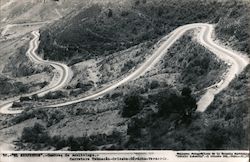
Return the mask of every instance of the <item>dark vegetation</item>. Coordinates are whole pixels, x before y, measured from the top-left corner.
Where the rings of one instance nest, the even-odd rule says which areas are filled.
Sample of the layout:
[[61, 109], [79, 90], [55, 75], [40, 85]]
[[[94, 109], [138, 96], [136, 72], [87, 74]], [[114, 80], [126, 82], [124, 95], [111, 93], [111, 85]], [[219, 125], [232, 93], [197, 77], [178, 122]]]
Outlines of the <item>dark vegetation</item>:
[[34, 63], [26, 56], [26, 52], [27, 52], [28, 48], [27, 46], [23, 46], [18, 49], [17, 53], [18, 54], [11, 57], [9, 63], [5, 65], [4, 70], [3, 68], [3, 73], [9, 73], [14, 77], [23, 77], [32, 75], [37, 74], [43, 72], [51, 72], [51, 67], [40, 65], [36, 65], [38, 66], [34, 67]]
[[9, 76], [13, 77], [11, 80], [10, 78], [3, 76], [5, 75], [0, 75], [0, 96], [24, 94], [30, 92], [32, 87], [39, 87], [40, 89], [44, 87], [49, 83], [45, 81], [38, 83], [32, 83], [27, 84], [13, 79], [14, 78], [17, 77], [27, 77], [27, 78], [31, 75], [32, 75], [43, 72], [51, 72], [51, 68], [46, 66], [42, 66], [38, 65], [39, 66], [34, 67], [34, 64], [27, 58], [26, 53], [28, 48], [27, 46], [23, 46], [17, 49], [17, 55], [14, 55], [10, 57], [8, 62], [4, 67], [2, 73], [7, 74], [6, 76], [11, 75]]
[[[205, 85], [209, 84], [212, 76], [217, 76], [211, 70], [222, 68], [208, 55], [203, 55], [209, 52], [190, 43], [194, 48], [176, 46], [172, 49], [180, 52], [181, 57], [177, 60], [174, 52], [169, 52], [170, 59], [176, 60], [176, 68], [182, 68], [180, 78], [184, 86], [190, 86], [190, 88], [183, 88], [180, 93], [174, 89], [165, 89], [161, 92], [150, 93], [159, 87], [159, 82], [151, 82], [147, 90], [136, 90], [137, 93], [128, 94], [124, 98], [121, 110], [121, 116], [129, 119], [127, 133], [125, 138], [115, 132], [111, 135], [102, 134], [93, 136], [72, 137], [50, 136], [45, 127], [51, 127], [65, 118], [65, 113], [59, 110], [48, 113], [41, 110], [27, 111], [13, 118], [10, 123], [19, 123], [25, 120], [33, 118], [41, 119], [45, 126], [36, 124], [32, 127], [24, 129], [19, 145], [30, 144], [30, 148], [37, 150], [51, 146], [58, 150], [66, 147], [70, 150], [124, 149], [172, 149], [176, 150], [229, 149], [235, 150], [240, 149], [248, 149], [248, 134], [249, 128], [248, 103], [249, 67], [231, 83], [229, 88], [217, 96], [214, 102], [205, 113], [196, 113], [196, 103], [192, 90], [204, 76], [208, 76], [210, 80], [203, 79]], [[195, 1], [162, 1], [138, 0], [132, 2], [130, 7], [121, 10], [111, 5], [102, 13], [100, 5], [95, 5], [84, 11], [80, 12], [73, 17], [69, 16], [46, 29], [42, 32], [40, 52], [44, 52], [46, 58], [58, 60], [87, 59], [98, 55], [109, 54], [129, 47], [144, 41], [157, 39], [170, 31], [183, 24], [195, 22], [211, 22], [220, 24], [216, 27], [217, 35], [221, 40], [228, 41], [238, 49], [249, 53], [247, 26], [246, 21], [247, 5], [240, 2], [230, 1], [223, 3], [215, 1], [206, 1], [202, 3]], [[189, 36], [179, 41], [181, 45], [191, 41]], [[122, 94], [115, 94], [108, 99], [117, 99]], [[75, 115], [83, 115], [87, 113], [76, 110]], [[33, 138], [28, 138], [27, 134], [32, 134]], [[187, 49], [189, 54], [185, 57]], [[236, 25], [238, 18], [240, 23]], [[131, 66], [131, 62], [125, 66]], [[78, 84], [79, 90], [82, 85]], [[166, 67], [171, 66], [166, 63]]]
[[35, 84], [25, 84], [22, 82], [17, 81], [12, 79], [10, 79], [2, 75], [0, 75], [0, 97], [3, 97], [15, 95], [29, 93], [31, 88], [36, 86], [40, 88], [42, 88], [49, 83], [46, 82], [43, 82]]
[[35, 123], [33, 127], [25, 127], [23, 130], [22, 135], [21, 137], [23, 142], [28, 142], [41, 143], [45, 143], [48, 139], [48, 134], [47, 134], [44, 126], [40, 124], [36, 123]]
[[[236, 48], [243, 51], [249, 51], [249, 46], [247, 46], [249, 39], [247, 20], [248, 5], [243, 2], [233, 0], [224, 2], [212, 1], [203, 1], [201, 4], [198, 0], [186, 1], [182, 0], [177, 2], [174, 0], [165, 1], [159, 0], [135, 1], [124, 1], [126, 8], [119, 7], [118, 4], [109, 4], [109, 6], [94, 5], [77, 13], [71, 13], [76, 15], [74, 16], [68, 15], [62, 20], [55, 23], [41, 32], [41, 42], [38, 51], [44, 53], [44, 57], [56, 60], [61, 60], [69, 62], [75, 59], [87, 59], [102, 55], [107, 55], [130, 47], [146, 41], [158, 39], [172, 30], [181, 25], [198, 22], [202, 22], [219, 23], [216, 30], [218, 33], [219, 37], [227, 36], [222, 39], [226, 40], [230, 39], [232, 43], [235, 43]], [[235, 24], [239, 18], [242, 23]], [[232, 34], [236, 35], [233, 38]]]
[[0, 86], [1, 92], [0, 90], [0, 95], [7, 96], [5, 95], [16, 94], [24, 93], [28, 92], [28, 88], [29, 86], [24, 84], [21, 82], [16, 82], [3, 76], [0, 76]]
[[235, 1], [229, 2], [228, 1], [226, 5], [228, 8], [228, 10], [223, 17], [220, 17], [220, 18], [217, 25], [215, 29], [216, 31], [216, 35], [218, 38], [226, 43], [230, 44], [234, 49], [246, 52], [249, 56], [250, 52], [250, 33], [249, 28], [250, 14], [250, 4], [248, 3], [242, 3]]
[[[247, 85], [249, 77], [249, 67], [231, 83], [229, 89], [220, 94], [206, 112], [202, 113], [195, 112], [196, 108], [196, 103], [190, 88], [183, 88], [181, 92], [177, 92], [176, 90], [166, 89], [160, 92], [150, 94], [132, 93], [125, 96], [122, 110], [120, 115], [130, 119], [128, 124], [127, 135], [121, 136], [120, 133], [115, 132], [111, 135], [107, 135], [101, 134], [92, 136], [72, 137], [50, 136], [47, 131], [36, 131], [34, 127], [24, 129], [21, 141], [18, 145], [22, 148], [28, 147], [37, 150], [47, 147], [53, 147], [56, 149], [66, 148], [70, 150], [128, 149], [167, 149], [180, 150], [209, 149], [213, 150], [222, 149], [247, 149], [248, 145], [248, 108], [246, 104], [250, 102], [245, 100], [247, 97]], [[49, 113], [38, 109], [37, 112], [31, 111], [27, 111], [16, 117], [11, 123], [18, 123], [29, 118], [36, 118], [46, 122], [46, 128], [54, 125], [63, 119], [65, 114], [57, 110]], [[25, 133], [32, 131], [37, 133], [28, 133], [40, 138], [35, 138], [34, 140], [25, 138]], [[158, 111], [152, 111], [151, 106]], [[20, 116], [23, 114], [22, 119]]]
[[16, 95], [29, 93], [32, 87], [37, 87], [42, 88], [48, 84], [47, 82], [43, 82], [35, 84], [25, 84], [22, 82], [21, 82], [7, 78], [4, 76], [0, 76], [0, 97], [3, 97]]
[[[179, 111], [174, 108], [174, 106], [181, 107], [182, 101], [177, 102], [177, 100], [183, 100], [183, 97], [190, 96], [190, 89], [183, 88], [182, 95], [174, 94], [167, 92], [160, 94], [160, 98], [158, 93], [156, 96], [150, 96], [151, 100], [155, 101], [158, 97], [158, 113], [151, 112], [144, 116], [140, 115], [133, 117], [128, 127], [127, 133], [129, 136], [129, 141], [123, 146], [128, 149], [163, 149], [186, 150], [192, 150], [196, 149], [201, 150], [239, 150], [248, 149], [248, 140], [249, 125], [248, 106], [249, 100], [247, 96], [249, 93], [247, 92], [249, 80], [249, 65], [247, 69], [230, 84], [229, 88], [218, 95], [213, 103], [206, 112], [202, 113], [194, 112], [195, 108], [194, 102], [192, 98], [188, 99], [192, 102], [187, 102], [183, 104], [183, 107], [187, 109], [190, 115], [186, 115], [185, 111]], [[169, 111], [168, 107], [173, 107]]]
[[210, 149], [216, 148], [241, 149], [249, 149], [249, 105], [250, 101], [248, 95], [249, 97], [249, 90], [250, 66], [248, 65], [244, 72], [243, 72], [238, 76], [230, 84], [229, 88], [216, 96], [215, 100], [212, 104], [207, 110], [206, 114], [210, 114], [208, 121], [212, 123], [209, 124], [209, 129], [207, 129], [208, 136], [206, 141], [210, 140], [210, 144], [208, 141], [206, 146]]
[[29, 119], [34, 119], [32, 118], [38, 119], [43, 121], [47, 127], [51, 127], [50, 126], [55, 124], [59, 122], [63, 119], [64, 119], [65, 115], [65, 114], [60, 111], [57, 110], [49, 112], [43, 109], [35, 109], [33, 110], [24, 110], [20, 115], [16, 116], [15, 117], [10, 119], [11, 120], [7, 123], [9, 127], [10, 126], [18, 124]]
[[46, 128], [42, 125], [38, 123], [35, 123], [34, 126], [30, 127], [25, 127], [23, 130], [20, 140], [17, 144], [17, 146], [21, 147], [25, 147], [23, 143], [26, 143], [26, 147], [29, 147], [29, 149], [38, 150], [45, 147], [52, 147], [56, 149], [54, 150], [59, 150], [66, 147], [69, 151], [77, 151], [92, 150], [96, 150], [100, 149], [97, 147], [102, 147], [102, 149], [117, 149], [120, 143], [119, 139], [121, 138], [121, 134], [118, 132], [113, 132], [111, 135], [101, 134], [89, 136], [76, 137], [72, 136], [65, 138], [67, 137], [55, 136], [50, 136], [46, 130]]
[[164, 94], [159, 95], [159, 99], [158, 103], [159, 109], [159, 115], [167, 117], [171, 114], [174, 113], [181, 114], [183, 118], [190, 118], [193, 113], [196, 109], [197, 108], [196, 104], [196, 100], [191, 96], [191, 89], [190, 89], [186, 87], [185, 88], [184, 87], [180, 96], [176, 94], [171, 94], [168, 96], [166, 96], [166, 93]]
[[126, 62], [121, 70], [122, 73], [126, 72], [134, 67], [135, 67], [135, 63], [131, 60], [127, 61], [129, 62]]
[[[156, 139], [151, 136], [154, 134], [159, 134], [159, 136], [163, 136], [163, 132], [159, 130], [155, 131], [154, 128], [156, 126], [164, 130], [166, 126], [167, 127], [177, 128], [183, 125], [189, 125], [196, 116], [195, 111], [197, 107], [196, 104], [196, 100], [192, 97], [191, 88], [185, 87], [180, 94], [173, 91], [165, 90], [159, 93], [149, 96], [151, 98], [151, 102], [157, 106], [158, 112], [153, 112], [147, 113], [143, 115], [138, 115], [132, 118], [131, 122], [128, 126], [127, 135], [129, 135], [129, 140], [124, 146], [125, 148], [132, 149], [157, 149], [161, 148], [154, 144]], [[167, 121], [164, 125], [161, 121]], [[170, 147], [166, 145], [165, 147]]]
[[73, 90], [70, 91], [70, 95], [76, 96], [85, 92], [89, 90], [94, 87], [94, 83], [91, 81], [89, 81], [85, 83], [82, 83], [81, 81], [79, 82], [75, 85]]
[[59, 90], [58, 91], [52, 92], [47, 93], [43, 98], [48, 99], [57, 99], [69, 96], [66, 94], [68, 93]]
[[139, 112], [140, 112], [141, 108], [142, 110], [142, 105], [140, 96], [136, 95], [137, 94], [133, 94], [131, 95], [125, 96], [124, 101], [124, 105], [122, 113], [123, 118], [124, 117], [131, 117]]
[[[137, 116], [143, 111], [143, 106], [146, 106], [145, 99], [141, 96], [135, 93], [131, 93], [124, 97], [124, 104], [121, 115], [124, 117], [133, 117], [130, 123], [127, 131], [129, 136], [128, 142], [119, 132], [115, 131], [109, 135], [105, 134], [101, 134], [89, 136], [84, 135], [81, 137], [72, 137], [50, 136], [46, 129], [49, 127], [54, 125], [59, 122], [65, 118], [65, 114], [58, 110], [50, 112], [44, 111], [40, 109], [33, 111], [26, 111], [9, 122], [17, 124], [25, 120], [36, 118], [42, 120], [44, 124], [36, 124], [31, 127], [27, 127], [23, 129], [22, 135], [17, 145], [21, 148], [28, 147], [37, 150], [47, 147], [54, 147], [57, 151], [65, 147], [72, 151], [81, 150], [87, 150], [110, 149], [123, 149], [131, 146], [127, 146], [134, 142], [134, 138], [140, 138], [141, 133], [141, 129], [140, 125], [144, 122]], [[170, 96], [173, 95], [166, 91], [153, 97], [159, 98], [157, 102], [159, 111], [155, 114], [150, 114], [151, 118], [168, 118], [169, 114], [175, 116], [176, 123], [181, 122], [186, 122], [187, 120], [191, 120], [191, 116], [192, 116], [196, 108], [195, 101], [191, 94], [191, 90], [189, 88], [185, 88], [182, 90], [182, 94], [172, 94], [178, 97], [173, 100]], [[184, 110], [178, 109], [174, 106], [180, 106]], [[181, 103], [179, 105], [175, 105], [177, 100]], [[147, 127], [146, 123], [142, 124]], [[168, 110], [173, 109], [173, 112]], [[170, 105], [166, 105], [167, 102]]]
[[197, 91], [209, 86], [220, 80], [221, 76], [223, 72], [227, 65], [222, 61], [215, 58], [217, 57], [211, 52], [193, 40], [192, 41], [191, 33], [187, 33], [175, 43], [175, 45], [170, 48], [169, 53], [164, 56], [164, 60], [161, 67], [162, 71], [168, 73], [174, 72], [176, 73], [180, 73], [180, 75], [177, 80], [184, 85], [181, 86], [187, 86], [192, 87], [193, 91]]
[[143, 108], [144, 105], [145, 107], [145, 102], [149, 102], [150, 104], [152, 98], [153, 102], [156, 102], [158, 109], [158, 116], [167, 118], [172, 114], [179, 114], [181, 119], [190, 119], [197, 107], [195, 98], [193, 97], [191, 93], [191, 89], [187, 87], [184, 87], [180, 95], [174, 92], [170, 92], [167, 90], [160, 92], [155, 95], [151, 96], [149, 96], [150, 99], [146, 99], [141, 96], [137, 93], [133, 93], [129, 94], [124, 97], [124, 105], [122, 109], [122, 114], [121, 112], [122, 117], [131, 117], [139, 113]]

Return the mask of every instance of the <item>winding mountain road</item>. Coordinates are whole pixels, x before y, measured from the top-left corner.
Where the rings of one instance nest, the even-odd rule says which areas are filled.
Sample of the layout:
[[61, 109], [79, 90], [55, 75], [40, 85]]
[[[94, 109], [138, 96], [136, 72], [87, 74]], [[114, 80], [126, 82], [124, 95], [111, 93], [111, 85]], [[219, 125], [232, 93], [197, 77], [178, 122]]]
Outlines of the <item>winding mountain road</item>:
[[0, 113], [5, 114], [15, 114], [23, 112], [20, 110], [16, 110], [10, 109], [13, 104], [13, 102], [18, 101], [20, 97], [27, 97], [36, 94], [41, 97], [48, 93], [48, 92], [52, 92], [58, 90], [62, 88], [70, 81], [72, 76], [72, 72], [70, 68], [66, 65], [62, 63], [44, 60], [36, 54], [36, 51], [38, 47], [39, 37], [40, 35], [38, 31], [33, 31], [32, 34], [35, 37], [30, 41], [28, 50], [27, 53], [26, 53], [30, 60], [34, 62], [34, 63], [47, 65], [51, 66], [55, 69], [55, 73], [53, 78], [49, 85], [42, 89], [38, 91], [31, 93], [23, 95], [18, 96], [10, 99], [7, 101], [0, 101]]
[[[104, 88], [86, 97], [81, 98], [61, 103], [45, 106], [44, 108], [60, 107], [77, 103], [88, 100], [94, 100], [101, 97], [107, 93], [113, 90], [123, 84], [127, 82], [135, 79], [143, 75], [159, 61], [162, 57], [162, 56], [166, 54], [171, 46], [188, 31], [195, 29], [199, 29], [200, 31], [197, 37], [198, 42], [206, 48], [212, 52], [219, 58], [224, 61], [229, 65], [230, 65], [227, 71], [220, 82], [206, 89], [206, 92], [197, 103], [198, 106], [197, 111], [203, 112], [211, 104], [214, 99], [214, 96], [220, 92], [227, 87], [232, 80], [239, 74], [240, 74], [249, 63], [248, 57], [226, 48], [221, 45], [217, 44], [213, 39], [213, 34], [214, 26], [210, 24], [204, 23], [196, 23], [194, 24], [190, 24], [179, 27], [166, 36], [160, 40], [163, 42], [159, 48], [141, 65], [134, 71], [127, 76], [111, 85]], [[33, 42], [37, 47], [36, 40], [39, 36], [37, 32], [32, 32], [35, 37]], [[5, 108], [5, 112], [10, 113], [14, 111]], [[40, 62], [45, 62], [41, 58], [37, 59]], [[57, 64], [54, 62], [46, 62], [48, 64], [52, 63], [55, 65]], [[35, 53], [34, 47], [31, 53]], [[0, 106], [0, 110], [4, 108]], [[4, 111], [0, 111], [1, 113]]]
[[28, 26], [39, 25], [48, 24], [52, 22], [50, 21], [45, 21], [41, 22], [36, 22], [28, 23], [14, 24], [9, 24], [4, 27], [3, 28], [2, 33], [1, 31], [1, 35], [3, 38], [10, 29], [11, 28], [21, 26]]
[[237, 52], [226, 48], [221, 45], [215, 43], [212, 38], [213, 32], [213, 26], [207, 24], [206, 27], [202, 28], [201, 34], [200, 34], [198, 39], [201, 44], [212, 52], [220, 59], [224, 61], [230, 66], [228, 70], [224, 75], [224, 78], [218, 83], [213, 87], [207, 90], [206, 92], [200, 99], [197, 103], [198, 109], [197, 107], [197, 111], [204, 112], [208, 106], [213, 102], [215, 95], [219, 93], [223, 90], [228, 87], [229, 83], [238, 75], [240, 74], [249, 63], [249, 59], [248, 57]]
[[70, 81], [72, 76], [72, 72], [70, 68], [66, 65], [62, 63], [51, 61], [44, 60], [36, 54], [36, 51], [38, 47], [38, 42], [40, 35], [38, 31], [33, 31], [32, 33], [34, 36], [33, 40], [30, 43], [30, 47], [27, 53], [28, 53], [29, 58], [34, 62], [39, 64], [43, 64], [53, 66], [57, 73], [58, 71], [59, 75], [59, 79], [54, 79], [58, 81], [56, 82], [52, 82], [51, 86], [48, 87], [51, 87], [35, 93], [39, 96], [42, 96], [49, 92], [54, 91], [55, 91], [62, 88]]
[[230, 66], [227, 72], [224, 76], [223, 80], [218, 83], [210, 88], [208, 88], [206, 92], [197, 103], [197, 111], [203, 112], [211, 104], [214, 99], [214, 96], [220, 92], [228, 86], [230, 82], [234, 79], [236, 75], [240, 74], [243, 70], [249, 63], [249, 59], [245, 56], [238, 54], [231, 50], [225, 48], [220, 45], [216, 44], [213, 40], [213, 34], [214, 26], [210, 24], [202, 23], [197, 23], [193, 24], [190, 24], [179, 27], [163, 38], [164, 43], [154, 52], [152, 56], [145, 61], [141, 66], [129, 75], [122, 80], [98, 92], [83, 98], [78, 99], [71, 101], [53, 105], [45, 106], [48, 107], [60, 107], [73, 104], [84, 101], [89, 100], [97, 99], [121, 85], [127, 82], [135, 79], [144, 74], [160, 60], [162, 56], [166, 54], [169, 48], [181, 37], [189, 30], [196, 29], [200, 29], [198, 36], [198, 42], [215, 54], [219, 58], [229, 64]]

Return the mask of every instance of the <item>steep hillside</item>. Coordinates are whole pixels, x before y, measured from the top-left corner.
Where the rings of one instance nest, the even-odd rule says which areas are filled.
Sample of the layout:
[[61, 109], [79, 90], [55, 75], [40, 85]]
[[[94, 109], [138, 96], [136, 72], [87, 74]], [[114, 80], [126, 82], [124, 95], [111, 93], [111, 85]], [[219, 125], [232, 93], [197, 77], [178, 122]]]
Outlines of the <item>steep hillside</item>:
[[[194, 93], [186, 98], [180, 95], [183, 88], [187, 86], [191, 87], [193, 91], [198, 91], [215, 82], [219, 79], [225, 67], [225, 64], [217, 60], [213, 54], [197, 43], [189, 37], [194, 33], [189, 33], [175, 43], [171, 50], [171, 54], [167, 55], [158, 63], [156, 67], [143, 76], [116, 89], [99, 100], [83, 102], [61, 108], [55, 108], [51, 109], [47, 108], [43, 109], [28, 108], [21, 114], [9, 118], [1, 123], [3, 127], [6, 127], [6, 131], [11, 131], [17, 126], [24, 128], [23, 131], [18, 131], [12, 135], [19, 138], [16, 144], [19, 149], [26, 149], [39, 150], [48, 148], [58, 150], [64, 149], [73, 150], [94, 150], [117, 149], [154, 149], [159, 148], [164, 149], [177, 148], [174, 142], [171, 142], [179, 132], [175, 133], [173, 127], [180, 127], [180, 131], [185, 127], [184, 122], [191, 123], [201, 116], [195, 113], [191, 110], [192, 116], [186, 116], [181, 109], [185, 110], [185, 106], [191, 101], [191, 105], [195, 110], [195, 100], [199, 98]], [[99, 69], [106, 76], [104, 80], [112, 80], [114, 76], [109, 76], [108, 72], [116, 72], [122, 70], [125, 59], [124, 56], [137, 58], [133, 60], [136, 64], [137, 59], [141, 54], [136, 57], [134, 52], [127, 50], [125, 51], [116, 53], [114, 57], [108, 57], [101, 62], [106, 66], [105, 62], [109, 63], [109, 68]], [[173, 107], [169, 107], [169, 116], [163, 116], [159, 115], [158, 111], [162, 111], [158, 104], [164, 101], [173, 104], [180, 103], [181, 108]], [[153, 129], [160, 133], [158, 138], [165, 138], [161, 141], [168, 142], [168, 145], [160, 146], [152, 143], [150, 136], [151, 132], [154, 136], [157, 136], [150, 131]], [[47, 140], [40, 141], [39, 139], [27, 136], [30, 130], [36, 129], [38, 126], [42, 133], [40, 137]], [[200, 148], [201, 146], [186, 144], [189, 146], [178, 145], [179, 149], [194, 148]], [[81, 84], [87, 79], [84, 72], [76, 78]], [[81, 87], [76, 85], [76, 90], [86, 91], [86, 85]], [[26, 128], [22, 124], [31, 120], [33, 124]], [[33, 105], [38, 103], [32, 101], [28, 101], [23, 103]], [[205, 59], [210, 60], [204, 66], [201, 62]], [[170, 131], [172, 135], [166, 137], [166, 131]], [[152, 128], [153, 124], [158, 126], [162, 129]], [[79, 141], [87, 141], [87, 146]], [[38, 99], [37, 102], [43, 102], [45, 99]], [[134, 48], [137, 50], [144, 46]], [[72, 67], [76, 68], [80, 63]], [[116, 61], [117, 59], [122, 61], [123, 62]], [[188, 68], [190, 72], [186, 72]], [[84, 68], [83, 71], [88, 71]], [[73, 93], [68, 98], [75, 94]]]
[[[154, 149], [193, 150], [208, 149], [248, 149], [247, 133], [249, 129], [249, 117], [247, 108], [249, 104], [249, 66], [230, 83], [229, 87], [216, 96], [214, 101], [205, 112], [201, 113], [195, 111], [197, 107], [196, 103], [206, 88], [220, 81], [228, 66], [210, 51], [198, 43], [194, 36], [197, 31], [190, 31], [176, 41], [156, 65], [143, 75], [118, 87], [111, 92], [100, 98], [57, 108], [43, 108], [42, 105], [64, 102], [85, 96], [97, 91], [135, 70], [150, 55], [155, 52], [162, 42], [157, 41], [177, 27], [186, 24], [200, 22], [216, 23], [216, 40], [235, 49], [249, 54], [248, 3], [235, 0], [199, 0], [101, 0], [85, 1], [81, 0], [69, 1], [50, 1], [35, 3], [24, 0], [24, 4], [14, 0], [6, 6], [13, 6], [13, 10], [3, 9], [7, 16], [6, 22], [24, 22], [28, 19], [36, 21], [58, 20], [41, 29], [39, 54], [45, 58], [65, 62], [70, 66], [74, 73], [71, 82], [64, 88], [41, 97], [35, 96], [31, 98], [23, 97], [16, 104], [24, 109], [22, 113], [14, 115], [0, 114], [0, 138], [4, 139], [13, 140], [17, 150], [66, 150], [77, 151], [81, 150]], [[16, 44], [10, 40], [3, 41], [0, 45], [4, 50], [0, 50], [0, 70], [4, 73], [0, 77], [0, 99], [15, 94], [20, 94], [39, 89], [48, 83], [52, 79], [48, 75], [51, 70], [26, 60], [25, 52], [30, 38], [26, 36]], [[20, 18], [14, 10], [22, 11]]]
[[[73, 12], [62, 20], [42, 30], [41, 41], [39, 52], [43, 54], [45, 58], [70, 62], [71, 61], [77, 59], [88, 59], [97, 56], [101, 56], [108, 55], [117, 51], [128, 48], [137, 44], [150, 40], [158, 39], [172, 30], [181, 25], [198, 22], [203, 22], [218, 23], [217, 31], [219, 35], [227, 35], [221, 39], [226, 39], [236, 32], [236, 36], [231, 39], [236, 43], [236, 48], [243, 51], [248, 51], [249, 46], [246, 46], [248, 36], [241, 37], [240, 35], [248, 35], [247, 25], [240, 26], [242, 30], [238, 31], [237, 24], [239, 17], [241, 22], [246, 22], [247, 15], [246, 12], [239, 12], [239, 10], [248, 11], [248, 5], [240, 1], [225, 1], [221, 2], [215, 1], [204, 1], [204, 3], [200, 3], [196, 0], [188, 1], [177, 1], [169, 0], [168, 2], [160, 0], [155, 1], [149, 0], [140, 0], [134, 1], [130, 0], [128, 1], [123, 1], [119, 4], [112, 3], [98, 4], [90, 5], [88, 8]], [[228, 27], [221, 24], [229, 22], [230, 20], [230, 34], [227, 30]]]
[[36, 64], [29, 60], [30, 59], [26, 56], [26, 52], [28, 49], [28, 44], [31, 38], [29, 34], [24, 35], [26, 36], [21, 37], [17, 37], [17, 39], [13, 39], [2, 41], [0, 43], [0, 83], [0, 98], [1, 102], [7, 98], [35, 91], [42, 88], [48, 84], [52, 77], [51, 68]]
[[[64, 16], [68, 14], [73, 11], [76, 11], [83, 7], [87, 7], [90, 5], [97, 3], [105, 4], [111, 2], [111, 0], [104, 0], [100, 2], [99, 0], [93, 0], [89, 1], [77, 0], [72, 1], [66, 0], [1, 0], [0, 3], [0, 8], [1, 12], [0, 17], [0, 22], [1, 22], [0, 26], [4, 25], [7, 23], [17, 23], [46, 21], [51, 21]], [[112, 0], [112, 2], [119, 4], [119, 0]]]
[[250, 3], [246, 1], [246, 2], [241, 4], [241, 3], [234, 2], [227, 4], [228, 10], [226, 14], [222, 17], [219, 20], [216, 27], [216, 36], [226, 44], [237, 50], [245, 52], [249, 55], [250, 55], [250, 32], [249, 28], [250, 16]]
[[[231, 83], [228, 89], [224, 91], [216, 97], [216, 99], [206, 112], [202, 114], [198, 113], [192, 114], [192, 118], [187, 119], [179, 117], [173, 112], [168, 112], [168, 116], [157, 113], [152, 113], [148, 116], [144, 115], [139, 115], [133, 119], [127, 131], [130, 138], [128, 142], [125, 146], [125, 148], [134, 149], [160, 149], [203, 150], [246, 150], [249, 146], [249, 109], [248, 111], [249, 103], [249, 99], [248, 97], [249, 93], [247, 90], [249, 87], [249, 65], [246, 70]], [[168, 97], [166, 92], [161, 95], [158, 94], [154, 97], [159, 98], [164, 97], [166, 102], [173, 102], [174, 98]]]
[[67, 1], [64, 3], [60, 3], [60, 1], [50, 0], [4, 0], [6, 1], [1, 1], [1, 9], [0, 20], [2, 24], [9, 23], [20, 23], [29, 22], [46, 21], [53, 20], [66, 14], [72, 10], [75, 6], [79, 4], [79, 0], [74, 1], [71, 5]]

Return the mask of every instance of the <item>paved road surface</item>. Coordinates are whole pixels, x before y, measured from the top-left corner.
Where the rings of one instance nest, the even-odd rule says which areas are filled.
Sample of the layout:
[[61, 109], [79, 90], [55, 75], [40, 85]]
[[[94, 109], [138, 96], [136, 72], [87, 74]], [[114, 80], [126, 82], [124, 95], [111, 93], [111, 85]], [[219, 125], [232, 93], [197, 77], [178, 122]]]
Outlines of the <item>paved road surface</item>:
[[1, 33], [1, 36], [4, 37], [8, 31], [9, 29], [10, 31], [10, 28], [18, 26], [26, 26], [41, 25], [50, 23], [53, 21], [45, 21], [41, 22], [36, 22], [28, 23], [14, 24], [9, 24], [4, 27]]
[[[143, 75], [161, 59], [163, 55], [165, 55], [173, 44], [189, 30], [196, 29], [200, 29], [198, 36], [198, 42], [211, 51], [218, 57], [222, 60], [231, 65], [220, 82], [214, 85], [207, 88], [206, 92], [197, 103], [198, 106], [197, 111], [203, 112], [211, 104], [214, 99], [214, 96], [220, 92], [224, 89], [228, 87], [229, 83], [234, 79], [236, 75], [240, 74], [243, 70], [249, 63], [249, 59], [245, 56], [226, 48], [221, 45], [217, 44], [213, 41], [213, 34], [214, 26], [210, 24], [202, 23], [196, 23], [194, 24], [190, 24], [179, 27], [166, 36], [162, 39], [163, 43], [141, 66], [124, 78], [103, 89], [96, 92], [86, 97], [81, 98], [61, 103], [45, 106], [43, 107], [47, 108], [60, 107], [77, 103], [82, 102], [88, 100], [94, 100], [100, 98], [109, 92], [113, 90], [119, 86], [127, 82], [135, 79]], [[33, 32], [36, 40], [39, 37], [38, 32]], [[5, 113], [11, 113], [11, 110], [5, 108]], [[40, 62], [45, 62], [40, 58], [39, 58]], [[34, 56], [38, 56], [34, 54], [35, 53], [33, 49], [33, 52]], [[54, 61], [53, 64], [57, 64]], [[46, 62], [49, 64], [50, 62]], [[0, 108], [1, 111], [1, 105]]]
[[13, 102], [18, 101], [21, 96], [25, 97], [26, 96], [31, 96], [35, 94], [39, 95], [37, 96], [42, 96], [49, 92], [55, 91], [60, 89], [64, 87], [71, 79], [72, 75], [72, 72], [68, 66], [62, 63], [44, 60], [36, 54], [36, 51], [38, 47], [39, 37], [40, 36], [38, 31], [33, 31], [32, 34], [34, 37], [30, 42], [28, 52], [27, 50], [27, 55], [30, 59], [32, 61], [36, 63], [41, 64], [52, 66], [53, 66], [56, 71], [54, 77], [48, 86], [36, 92], [31, 93], [24, 95], [19, 96], [12, 98], [7, 101], [0, 101], [0, 113], [5, 114], [14, 114], [22, 112], [19, 110], [12, 110], [10, 109], [13, 104]]
[[197, 103], [198, 106], [197, 111], [201, 111], [201, 112], [205, 111], [208, 106], [213, 102], [214, 96], [220, 92], [227, 87], [232, 80], [247, 66], [249, 62], [248, 58], [242, 55], [236, 53], [217, 44], [213, 40], [213, 34], [214, 26], [210, 24], [200, 23], [191, 24], [182, 26], [176, 29], [164, 38], [165, 42], [157, 49], [150, 58], [137, 69], [125, 78], [123, 80], [119, 81], [112, 85], [98, 92], [83, 98], [77, 99], [72, 101], [46, 106], [47, 107], [60, 107], [80, 102], [88, 100], [93, 100], [99, 98], [121, 85], [127, 82], [135, 79], [144, 74], [160, 60], [164, 54], [166, 54], [169, 48], [174, 44], [176, 40], [183, 36], [183, 34], [189, 30], [194, 29], [199, 29], [201, 30], [198, 36], [198, 40], [203, 46], [207, 48], [211, 51], [217, 56], [224, 61], [230, 65], [231, 65], [228, 70], [224, 77], [220, 82], [208, 89], [206, 92]]

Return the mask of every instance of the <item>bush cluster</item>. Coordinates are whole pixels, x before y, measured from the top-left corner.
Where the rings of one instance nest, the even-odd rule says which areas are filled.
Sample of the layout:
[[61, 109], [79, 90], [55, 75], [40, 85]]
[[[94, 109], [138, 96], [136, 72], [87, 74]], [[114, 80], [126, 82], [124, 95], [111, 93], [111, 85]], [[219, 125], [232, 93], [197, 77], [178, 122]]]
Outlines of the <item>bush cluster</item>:
[[95, 150], [98, 150], [98, 146], [102, 146], [105, 145], [110, 144], [112, 145], [106, 149], [115, 149], [116, 145], [120, 142], [121, 136], [120, 132], [114, 131], [111, 135], [101, 134], [89, 136], [83, 135], [85, 136], [80, 137], [68, 136], [70, 137], [54, 136], [50, 136], [46, 130], [46, 128], [42, 125], [38, 123], [35, 123], [34, 126], [30, 127], [25, 127], [23, 130], [20, 140], [20, 142], [24, 143], [28, 143], [38, 150], [42, 148], [40, 148], [36, 147], [41, 145], [46, 146], [51, 146], [55, 148], [57, 150], [59, 150], [66, 147], [71, 151]]
[[164, 116], [168, 116], [172, 113], [176, 113], [181, 115], [186, 118], [187, 117], [191, 117], [192, 113], [194, 113], [197, 107], [195, 98], [192, 97], [191, 93], [191, 89], [186, 87], [187, 88], [183, 88], [181, 95], [174, 94], [166, 95], [168, 96], [163, 95], [162, 97], [160, 94], [158, 102], [159, 108], [159, 115]]
[[130, 95], [128, 95], [124, 97], [124, 104], [122, 112], [122, 116], [125, 117], [131, 117], [137, 114], [142, 108], [142, 101], [141, 103], [142, 98], [138, 95], [134, 94]]

